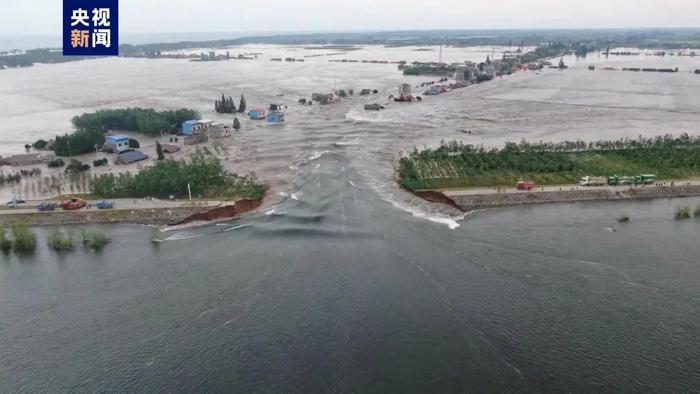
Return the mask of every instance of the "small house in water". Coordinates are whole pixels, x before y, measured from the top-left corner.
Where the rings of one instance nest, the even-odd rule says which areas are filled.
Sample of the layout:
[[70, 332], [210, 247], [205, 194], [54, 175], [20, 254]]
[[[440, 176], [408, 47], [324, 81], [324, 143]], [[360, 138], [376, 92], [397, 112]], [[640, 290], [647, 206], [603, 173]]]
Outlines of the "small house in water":
[[249, 111], [249, 116], [251, 120], [263, 120], [265, 119], [267, 115], [267, 111], [263, 108], [258, 108]]
[[213, 123], [213, 121], [205, 120], [189, 120], [184, 122], [183, 122], [181, 127], [183, 135], [195, 135], [207, 130]]
[[124, 135], [111, 135], [105, 137], [104, 149], [109, 152], [116, 153], [121, 153], [130, 150], [129, 143], [129, 137]]
[[270, 104], [269, 112], [266, 119], [268, 123], [285, 123], [286, 119], [284, 110], [285, 106], [277, 104]]
[[175, 144], [162, 144], [162, 149], [164, 153], [170, 153], [170, 154], [178, 152], [182, 149], [181, 148], [179, 145]]
[[267, 122], [270, 123], [283, 123], [286, 121], [285, 117], [285, 113], [280, 111], [271, 111], [267, 116]]
[[232, 128], [223, 124], [218, 124], [214, 125], [210, 128], [209, 133], [212, 138], [219, 138], [230, 137], [232, 132]]
[[129, 164], [144, 160], [148, 158], [148, 156], [142, 152], [137, 150], [132, 150], [134, 151], [129, 151], [119, 154], [116, 160], [116, 164]]

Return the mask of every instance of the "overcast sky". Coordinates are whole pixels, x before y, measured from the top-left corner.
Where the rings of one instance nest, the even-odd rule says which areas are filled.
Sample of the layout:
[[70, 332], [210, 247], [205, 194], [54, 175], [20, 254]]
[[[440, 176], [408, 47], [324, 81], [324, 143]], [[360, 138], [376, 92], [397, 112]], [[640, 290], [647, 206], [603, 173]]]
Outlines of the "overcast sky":
[[[146, 33], [246, 31], [312, 31], [420, 29], [522, 28], [611, 27], [700, 27], [700, 0], [427, 0], [253, 0], [245, 2], [234, 0], [120, 0], [120, 29], [123, 34]], [[60, 34], [62, 0], [0, 0], [0, 35], [33, 34]]]

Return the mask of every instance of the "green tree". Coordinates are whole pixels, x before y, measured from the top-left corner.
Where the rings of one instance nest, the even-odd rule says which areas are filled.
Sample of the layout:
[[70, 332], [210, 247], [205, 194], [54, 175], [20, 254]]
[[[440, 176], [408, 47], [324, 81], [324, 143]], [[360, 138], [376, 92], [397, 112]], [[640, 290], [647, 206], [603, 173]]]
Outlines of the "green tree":
[[164, 157], [163, 149], [159, 141], [156, 141], [156, 151], [158, 160], [162, 160], [166, 157]]
[[246, 102], [245, 98], [242, 93], [241, 98], [239, 103], [238, 112], [240, 113], [244, 113], [246, 109]]

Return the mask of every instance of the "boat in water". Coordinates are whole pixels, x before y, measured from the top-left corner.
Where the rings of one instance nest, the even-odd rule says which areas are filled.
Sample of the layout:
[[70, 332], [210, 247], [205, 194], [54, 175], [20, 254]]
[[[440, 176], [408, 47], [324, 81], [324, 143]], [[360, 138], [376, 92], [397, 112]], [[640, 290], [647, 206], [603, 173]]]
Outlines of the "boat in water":
[[266, 117], [267, 123], [277, 124], [286, 123], [286, 114], [284, 111], [286, 110], [286, 106], [277, 104], [271, 104]]

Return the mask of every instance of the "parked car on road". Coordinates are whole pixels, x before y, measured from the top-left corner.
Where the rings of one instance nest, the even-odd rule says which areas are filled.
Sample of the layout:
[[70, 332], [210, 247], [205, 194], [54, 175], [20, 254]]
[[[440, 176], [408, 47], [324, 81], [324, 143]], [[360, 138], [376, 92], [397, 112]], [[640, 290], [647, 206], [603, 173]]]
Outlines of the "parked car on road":
[[110, 209], [114, 208], [114, 204], [115, 203], [104, 200], [103, 200], [96, 203], [96, 207], [99, 209]]
[[24, 200], [18, 199], [14, 199], [16, 200], [12, 200], [8, 201], [6, 205], [24, 204], [27, 202]]
[[83, 199], [79, 198], [71, 198], [70, 200], [66, 200], [61, 203], [61, 208], [65, 210], [77, 210], [86, 206], [86, 203]]
[[43, 202], [39, 204], [36, 207], [38, 211], [52, 211], [56, 209], [58, 205], [56, 203], [48, 202]]

